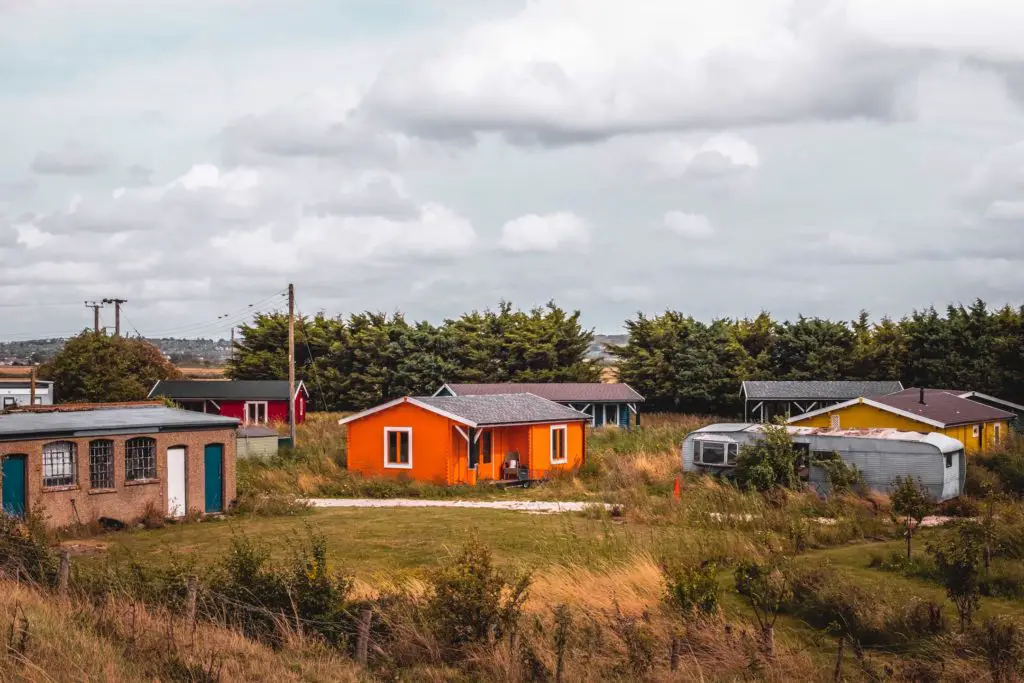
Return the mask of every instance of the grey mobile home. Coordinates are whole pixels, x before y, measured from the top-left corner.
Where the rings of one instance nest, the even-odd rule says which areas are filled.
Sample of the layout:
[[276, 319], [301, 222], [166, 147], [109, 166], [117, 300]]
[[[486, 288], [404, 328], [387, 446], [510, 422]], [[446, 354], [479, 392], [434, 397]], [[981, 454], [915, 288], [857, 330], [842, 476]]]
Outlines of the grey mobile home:
[[[827, 492], [827, 482], [823, 469], [813, 466], [815, 454], [837, 454], [846, 463], [855, 466], [861, 471], [868, 487], [887, 492], [896, 476], [918, 478], [940, 502], [962, 494], [966, 472], [966, 460], [963, 446], [959, 441], [937, 433], [908, 432], [889, 429], [833, 430], [793, 426], [787, 427], [796, 448], [809, 456], [808, 481], [821, 493]], [[740, 446], [752, 443], [763, 437], [762, 425], [745, 423], [709, 425], [693, 432], [683, 441], [682, 452], [683, 470], [689, 472], [727, 473], [734, 467]]]

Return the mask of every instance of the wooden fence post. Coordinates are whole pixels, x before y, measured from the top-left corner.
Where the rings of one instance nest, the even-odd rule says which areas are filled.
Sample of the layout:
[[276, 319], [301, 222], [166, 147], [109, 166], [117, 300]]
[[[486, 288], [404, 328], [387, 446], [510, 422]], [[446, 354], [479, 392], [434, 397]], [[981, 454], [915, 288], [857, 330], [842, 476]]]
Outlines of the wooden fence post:
[[363, 610], [358, 626], [356, 653], [357, 662], [362, 665], [366, 665], [372, 616], [372, 610], [367, 608]]
[[185, 612], [186, 628], [190, 631], [194, 628], [196, 615], [198, 588], [198, 581], [196, 575], [190, 575], [188, 579], [187, 585], [186, 608]]
[[70, 576], [70, 561], [69, 552], [66, 548], [62, 548], [60, 552], [60, 559], [58, 581], [58, 592], [61, 597], [66, 596], [68, 591]]

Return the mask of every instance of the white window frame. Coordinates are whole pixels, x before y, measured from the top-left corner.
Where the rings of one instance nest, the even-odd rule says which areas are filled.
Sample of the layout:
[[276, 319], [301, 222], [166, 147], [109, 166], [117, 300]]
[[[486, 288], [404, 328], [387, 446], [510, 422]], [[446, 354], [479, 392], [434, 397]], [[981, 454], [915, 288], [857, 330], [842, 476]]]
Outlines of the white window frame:
[[[709, 467], [719, 467], [726, 468], [735, 467], [738, 459], [738, 454], [739, 444], [734, 441], [728, 441], [709, 439], [694, 440], [694, 445], [693, 460], [697, 464]], [[723, 446], [723, 461], [716, 463], [705, 463], [703, 457], [703, 447], [705, 443], [711, 443], [718, 444]], [[736, 454], [730, 463], [730, 450], [735, 450]]]
[[[383, 442], [384, 448], [383, 458], [384, 462], [384, 467], [388, 469], [412, 469], [413, 465], [413, 428], [409, 427], [384, 427], [384, 438]], [[408, 434], [409, 448], [409, 462], [406, 464], [389, 462], [389, 435], [392, 433], [404, 433]]]
[[3, 408], [16, 407], [18, 404], [17, 398], [14, 396], [3, 396]]
[[[563, 424], [561, 425], [553, 425], [550, 427], [549, 442], [549, 460], [552, 465], [559, 464], [568, 464], [568, 438], [567, 425]], [[554, 434], [557, 430], [562, 432], [562, 449], [563, 459], [554, 459], [554, 450], [553, 446], [554, 440]]]
[[[42, 484], [44, 489], [73, 487], [78, 485], [78, 473], [77, 446], [75, 442], [65, 440], [46, 443], [42, 447]], [[64, 477], [69, 477], [71, 481], [53, 481]]]
[[[245, 401], [244, 406], [244, 424], [248, 425], [253, 424], [259, 425], [260, 424], [266, 425], [269, 421], [269, 410], [268, 401]], [[259, 410], [257, 410], [257, 419], [254, 421], [250, 421], [249, 416], [249, 405], [262, 406], [263, 410], [263, 421], [261, 422], [258, 418]]]

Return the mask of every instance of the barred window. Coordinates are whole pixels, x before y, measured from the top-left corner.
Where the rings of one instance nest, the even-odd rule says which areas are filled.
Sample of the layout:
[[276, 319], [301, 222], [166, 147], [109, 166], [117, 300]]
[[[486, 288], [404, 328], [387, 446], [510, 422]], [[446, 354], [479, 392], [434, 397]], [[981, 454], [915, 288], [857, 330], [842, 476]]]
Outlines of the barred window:
[[76, 484], [76, 447], [73, 442], [59, 441], [44, 445], [42, 450], [43, 456], [43, 487], [69, 486]]
[[94, 489], [114, 489], [114, 442], [109, 440], [94, 440], [89, 443], [89, 457], [90, 487]]
[[136, 481], [156, 478], [156, 443], [154, 439], [146, 437], [138, 437], [126, 441], [126, 481]]

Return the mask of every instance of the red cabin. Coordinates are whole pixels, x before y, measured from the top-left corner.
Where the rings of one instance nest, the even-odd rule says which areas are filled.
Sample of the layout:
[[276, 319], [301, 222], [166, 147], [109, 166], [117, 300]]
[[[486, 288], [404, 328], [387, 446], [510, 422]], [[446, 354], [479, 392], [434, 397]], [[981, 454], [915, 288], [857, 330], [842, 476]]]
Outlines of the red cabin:
[[290, 397], [288, 382], [281, 380], [159, 380], [149, 394], [149, 399], [167, 397], [185, 410], [221, 415], [238, 419], [247, 425], [288, 422], [288, 401], [293, 399], [296, 423], [304, 422], [308, 400], [308, 393], [301, 381], [297, 383], [294, 396]]

